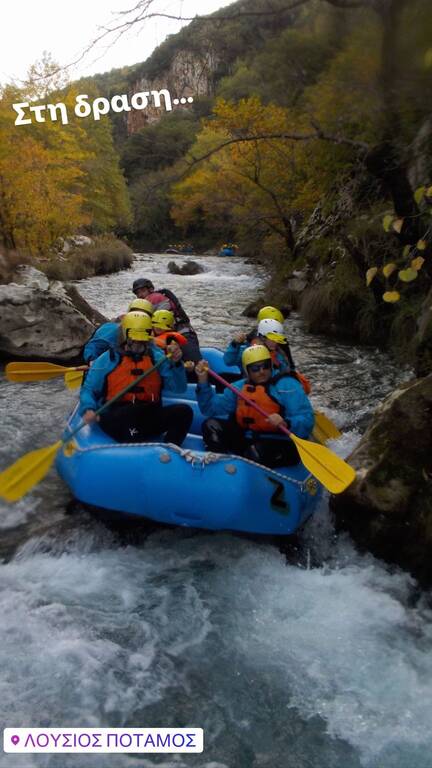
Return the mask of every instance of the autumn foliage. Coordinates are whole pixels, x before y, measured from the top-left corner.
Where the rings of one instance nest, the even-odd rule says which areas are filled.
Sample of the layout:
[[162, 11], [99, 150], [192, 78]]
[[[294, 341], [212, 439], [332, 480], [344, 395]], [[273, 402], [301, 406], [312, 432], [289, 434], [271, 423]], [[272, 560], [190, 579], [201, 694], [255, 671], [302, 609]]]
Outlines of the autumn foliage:
[[[113, 146], [110, 122], [106, 119], [96, 124], [91, 119], [80, 121], [72, 115], [76, 92], [70, 85], [50, 94], [39, 93], [31, 79], [24, 90], [7, 85], [0, 93], [0, 240], [6, 248], [18, 249], [33, 254], [44, 253], [53, 245], [58, 237], [72, 234], [78, 231], [105, 231], [121, 224], [126, 225], [130, 218], [129, 205], [125, 182], [119, 167], [118, 157]], [[48, 120], [42, 124], [14, 126], [16, 116], [12, 103], [62, 101], [69, 107], [70, 123], [66, 125]]]

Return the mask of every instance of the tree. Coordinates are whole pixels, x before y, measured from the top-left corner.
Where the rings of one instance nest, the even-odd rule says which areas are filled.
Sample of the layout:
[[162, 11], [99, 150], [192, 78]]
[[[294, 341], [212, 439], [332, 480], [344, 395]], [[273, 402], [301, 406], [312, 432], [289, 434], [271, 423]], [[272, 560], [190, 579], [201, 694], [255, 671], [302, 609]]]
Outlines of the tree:
[[[125, 183], [113, 145], [109, 120], [80, 119], [73, 114], [77, 90], [69, 86], [59, 91], [45, 91], [47, 83], [58, 84], [56, 65], [46, 55], [42, 62], [32, 67], [24, 90], [9, 85], [1, 91], [0, 108], [0, 217], [1, 236], [6, 246], [24, 249], [32, 253], [40, 253], [50, 248], [57, 238], [87, 227], [100, 231], [126, 225], [130, 219], [130, 207]], [[43, 103], [64, 103], [70, 122], [53, 121], [47, 116], [45, 122], [19, 126], [14, 125], [16, 115], [11, 104], [25, 102], [34, 104], [33, 98], [43, 96]]]
[[16, 247], [35, 253], [46, 250], [61, 234], [70, 232], [89, 221], [82, 212], [83, 197], [82, 192], [84, 173], [81, 167], [85, 154], [77, 143], [62, 126], [49, 129], [41, 142], [38, 129], [32, 130], [35, 126], [15, 127], [14, 122], [15, 115], [10, 104], [23, 99], [13, 88], [5, 88], [1, 96], [0, 105], [0, 192], [1, 210], [0, 217], [2, 240], [7, 247]]
[[[308, 180], [304, 168], [305, 156], [303, 147], [288, 135], [304, 132], [306, 127], [288, 111], [274, 105], [265, 106], [255, 97], [235, 103], [218, 100], [214, 112], [215, 117], [206, 124], [190, 154], [191, 159], [207, 155], [207, 159], [186, 178], [175, 186], [173, 194], [174, 205], [172, 215], [178, 225], [185, 226], [204, 215], [211, 226], [219, 230], [223, 227], [235, 225], [239, 238], [244, 232], [254, 230], [259, 238], [274, 232], [283, 242], [286, 252], [293, 254], [295, 246], [292, 219], [299, 211], [301, 198], [301, 211], [304, 215], [313, 208], [322, 192], [316, 176], [314, 188], [309, 188], [309, 195], [305, 194], [304, 187]], [[267, 139], [279, 134], [280, 138]], [[221, 150], [213, 153], [221, 145]]]

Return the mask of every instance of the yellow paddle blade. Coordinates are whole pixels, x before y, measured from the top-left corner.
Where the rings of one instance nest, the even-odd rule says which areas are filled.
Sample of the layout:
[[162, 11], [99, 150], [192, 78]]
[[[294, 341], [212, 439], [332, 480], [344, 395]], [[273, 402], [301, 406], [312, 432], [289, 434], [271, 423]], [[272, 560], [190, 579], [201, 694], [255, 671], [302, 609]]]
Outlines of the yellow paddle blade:
[[62, 439], [51, 446], [35, 450], [26, 454], [5, 470], [0, 475], [0, 496], [7, 501], [16, 501], [21, 498], [30, 490], [47, 474], [53, 463], [56, 453], [63, 444]]
[[300, 438], [291, 432], [290, 436], [296, 445], [302, 462], [307, 469], [333, 494], [338, 494], [342, 492], [352, 483], [356, 476], [355, 470], [343, 460], [323, 445], [316, 444]]
[[64, 366], [43, 362], [13, 362], [6, 365], [5, 371], [6, 377], [9, 381], [22, 382], [47, 380], [64, 374], [68, 369]]
[[325, 433], [321, 430], [317, 424], [316, 422], [312, 431], [312, 436], [315, 441], [320, 444], [325, 445], [328, 439], [329, 439]]
[[343, 436], [340, 431], [336, 426], [333, 421], [322, 412], [316, 411], [314, 415], [315, 417], [315, 426], [318, 432], [324, 439], [320, 439], [315, 436], [315, 428], [314, 431], [314, 437], [320, 442], [326, 442], [330, 439], [338, 439]]
[[83, 371], [68, 371], [64, 376], [65, 385], [69, 389], [74, 389], [80, 387], [82, 383], [83, 379]]

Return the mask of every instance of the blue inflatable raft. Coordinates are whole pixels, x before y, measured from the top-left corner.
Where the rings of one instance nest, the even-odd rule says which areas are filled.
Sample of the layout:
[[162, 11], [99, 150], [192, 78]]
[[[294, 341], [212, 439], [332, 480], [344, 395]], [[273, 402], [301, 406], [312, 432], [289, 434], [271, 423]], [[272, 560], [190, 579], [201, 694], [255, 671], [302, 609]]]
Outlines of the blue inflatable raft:
[[[195, 399], [195, 384], [189, 384], [187, 392], [181, 397], [165, 393], [163, 403], [186, 402], [193, 408], [194, 416], [191, 431], [181, 448], [157, 440], [143, 444], [117, 444], [96, 425], [83, 427], [66, 448], [58, 453], [56, 464], [59, 473], [71, 490], [74, 497], [82, 503], [114, 512], [167, 524], [215, 530], [229, 530], [260, 534], [285, 535], [294, 533], [314, 513], [320, 494], [321, 486], [301, 464], [287, 468], [270, 469], [247, 459], [232, 455], [209, 453], [205, 451], [201, 435], [202, 416]], [[237, 373], [239, 369], [224, 366], [219, 350], [203, 349], [203, 354], [215, 371]], [[76, 408], [67, 423], [70, 430], [78, 427], [80, 420]]]

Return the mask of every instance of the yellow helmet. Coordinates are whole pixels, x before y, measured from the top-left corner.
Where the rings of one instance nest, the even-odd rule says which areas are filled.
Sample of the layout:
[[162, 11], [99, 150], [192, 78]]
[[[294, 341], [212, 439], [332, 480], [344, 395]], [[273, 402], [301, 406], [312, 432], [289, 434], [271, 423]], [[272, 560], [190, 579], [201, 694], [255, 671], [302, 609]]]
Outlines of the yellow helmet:
[[174, 313], [169, 310], [162, 309], [155, 312], [152, 317], [152, 321], [153, 327], [160, 328], [164, 330], [171, 330], [174, 328], [175, 320]]
[[274, 307], [270, 306], [265, 306], [259, 310], [257, 317], [257, 322], [266, 319], [272, 319], [282, 323], [284, 322], [284, 317], [280, 310]]
[[123, 316], [121, 323], [124, 339], [130, 339], [138, 341], [147, 341], [151, 339], [152, 323], [151, 318], [145, 313], [138, 311], [132, 311]]
[[253, 345], [248, 347], [243, 351], [242, 358], [242, 363], [244, 370], [251, 364], [271, 359], [271, 354], [267, 347], [263, 345]]
[[128, 309], [128, 312], [135, 311], [139, 311], [144, 312], [151, 316], [153, 315], [154, 310], [154, 306], [149, 300], [145, 299], [136, 298], [130, 302]]

